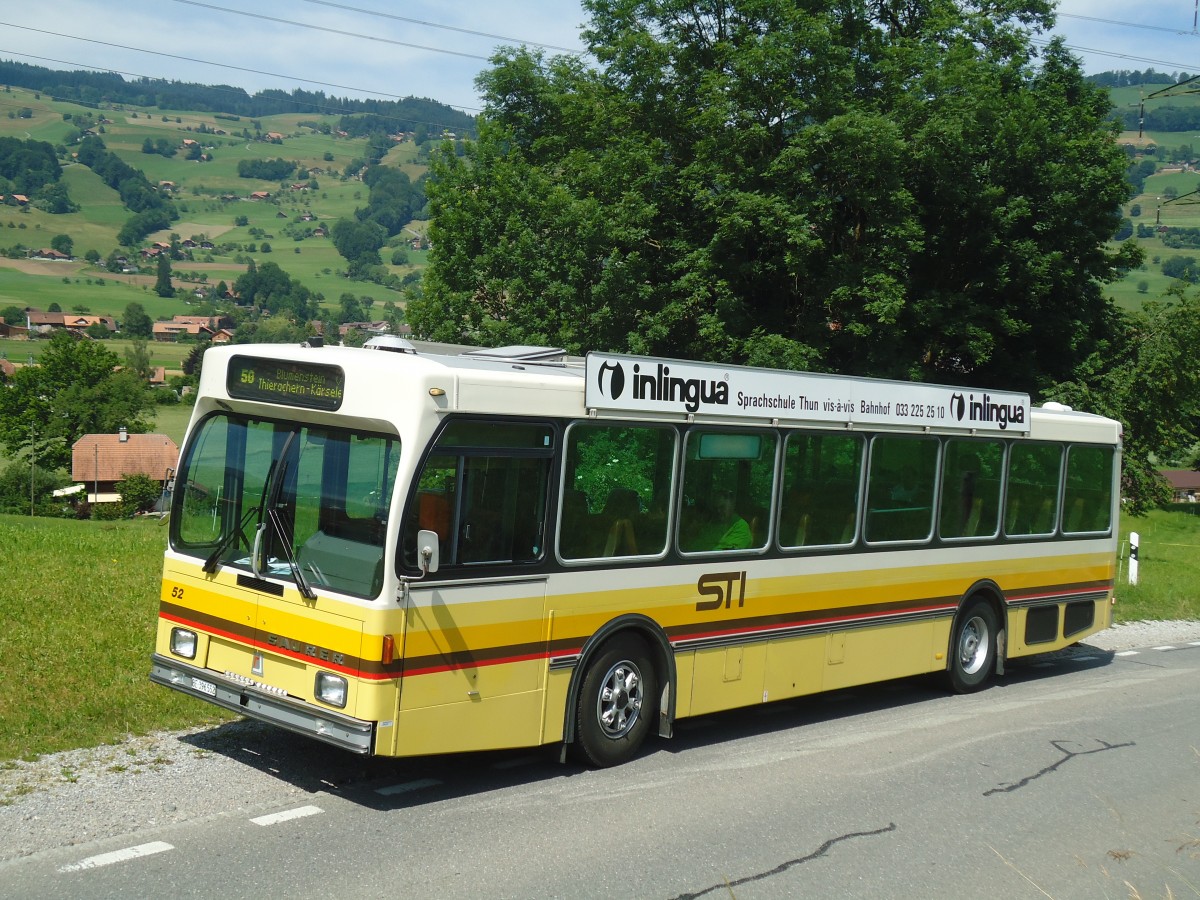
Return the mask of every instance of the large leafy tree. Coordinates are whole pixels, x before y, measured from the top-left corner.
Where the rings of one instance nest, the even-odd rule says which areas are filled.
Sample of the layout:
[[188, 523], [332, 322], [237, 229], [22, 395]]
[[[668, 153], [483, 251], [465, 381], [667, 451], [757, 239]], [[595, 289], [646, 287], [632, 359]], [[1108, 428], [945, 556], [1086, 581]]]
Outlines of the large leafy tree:
[[153, 399], [146, 384], [133, 371], [116, 371], [121, 359], [99, 342], [77, 338], [66, 332], [58, 332], [39, 356], [39, 364], [18, 369], [7, 388], [0, 391], [0, 441], [12, 456], [22, 451], [35, 454], [38, 464], [64, 468], [69, 465], [72, 445], [86, 433], [113, 433], [123, 426], [131, 433], [145, 432], [152, 420], [147, 417], [153, 411]]
[[1200, 363], [1194, 350], [1200, 343], [1200, 297], [1188, 294], [1185, 286], [1177, 285], [1162, 300], [1151, 302], [1141, 311], [1122, 317], [1123, 335], [1111, 352], [1097, 353], [1081, 367], [1077, 379], [1055, 386], [1049, 393], [1068, 404], [1120, 420], [1124, 428], [1123, 492], [1127, 510], [1137, 516], [1170, 499], [1170, 488], [1159, 473], [1155, 460], [1184, 456], [1200, 437]]
[[435, 218], [423, 297], [411, 303], [409, 318], [418, 332], [438, 339], [554, 343], [572, 350], [612, 349], [1038, 390], [1073, 374], [1118, 328], [1100, 286], [1138, 258], [1134, 249], [1106, 250], [1128, 191], [1104, 92], [1084, 83], [1078, 64], [1057, 42], [1036, 55], [1029, 37], [1052, 23], [1050, 5], [1042, 0], [786, 3], [775, 0], [585, 0], [592, 21], [583, 35], [598, 65], [507, 49], [479, 81], [488, 102], [477, 144], [437, 156], [428, 190]]

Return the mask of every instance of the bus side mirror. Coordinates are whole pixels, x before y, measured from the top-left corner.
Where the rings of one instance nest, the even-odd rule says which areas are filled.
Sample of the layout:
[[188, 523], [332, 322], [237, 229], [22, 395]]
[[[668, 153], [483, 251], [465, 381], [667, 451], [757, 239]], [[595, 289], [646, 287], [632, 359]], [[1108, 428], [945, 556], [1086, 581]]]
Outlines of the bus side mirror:
[[439, 565], [439, 538], [436, 532], [429, 530], [419, 530], [417, 537], [418, 561], [424, 575], [437, 572]]

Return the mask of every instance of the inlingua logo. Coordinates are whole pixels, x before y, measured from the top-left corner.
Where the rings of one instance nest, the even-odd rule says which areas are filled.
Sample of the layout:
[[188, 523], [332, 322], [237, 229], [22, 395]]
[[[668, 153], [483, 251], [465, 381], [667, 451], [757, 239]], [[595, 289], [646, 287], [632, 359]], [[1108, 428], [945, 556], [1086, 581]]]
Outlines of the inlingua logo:
[[[612, 400], [619, 399], [624, 391], [625, 381], [625, 374], [623, 368], [619, 363], [611, 362], [605, 362], [599, 368], [597, 375], [597, 386], [602, 395], [606, 395]], [[609, 385], [606, 390], [606, 380]]]
[[951, 398], [951, 410], [957, 421], [963, 421], [966, 417], [970, 422], [996, 423], [1001, 430], [1006, 430], [1009, 424], [1025, 424], [1025, 411], [1023, 405], [998, 402], [985, 392], [978, 400], [973, 393], [966, 397], [960, 393], [954, 393]]

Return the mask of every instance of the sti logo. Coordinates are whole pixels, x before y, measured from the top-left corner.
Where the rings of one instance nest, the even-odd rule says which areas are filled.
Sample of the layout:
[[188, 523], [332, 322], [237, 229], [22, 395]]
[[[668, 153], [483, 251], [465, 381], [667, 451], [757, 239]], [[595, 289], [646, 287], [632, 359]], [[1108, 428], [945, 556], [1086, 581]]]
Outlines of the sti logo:
[[[624, 392], [625, 382], [625, 375], [623, 367], [619, 364], [614, 362], [605, 362], [600, 367], [597, 374], [597, 386], [601, 393], [613, 400], [619, 399]], [[608, 386], [606, 390], [606, 381]]]

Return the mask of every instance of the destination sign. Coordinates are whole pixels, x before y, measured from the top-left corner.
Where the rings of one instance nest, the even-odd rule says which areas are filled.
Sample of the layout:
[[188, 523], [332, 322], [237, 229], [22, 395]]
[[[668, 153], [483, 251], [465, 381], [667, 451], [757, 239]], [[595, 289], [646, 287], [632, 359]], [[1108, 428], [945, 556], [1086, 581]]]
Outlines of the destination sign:
[[591, 408], [635, 412], [684, 413], [765, 419], [871, 425], [910, 425], [990, 431], [1029, 432], [1030, 400], [1027, 394], [820, 374], [591, 353], [587, 354], [585, 404]]
[[227, 392], [232, 398], [330, 411], [338, 410], [344, 397], [345, 375], [341, 368], [336, 366], [256, 358], [244, 356], [234, 356], [230, 362], [227, 374]]

